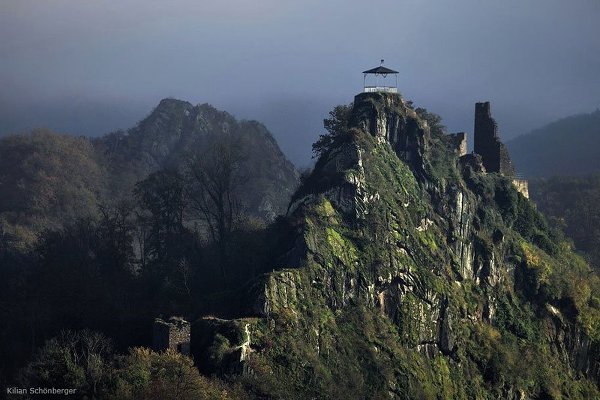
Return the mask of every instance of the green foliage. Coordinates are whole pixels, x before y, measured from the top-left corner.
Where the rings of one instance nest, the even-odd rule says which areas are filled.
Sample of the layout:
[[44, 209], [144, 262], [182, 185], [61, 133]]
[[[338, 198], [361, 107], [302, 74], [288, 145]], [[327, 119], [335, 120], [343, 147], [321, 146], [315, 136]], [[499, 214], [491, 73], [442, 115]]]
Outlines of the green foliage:
[[415, 109], [416, 114], [422, 119], [426, 121], [431, 130], [431, 133], [435, 136], [440, 136], [446, 133], [446, 127], [442, 123], [442, 117], [434, 113], [430, 112], [426, 109], [421, 107]]
[[526, 340], [532, 340], [539, 336], [539, 327], [536, 320], [536, 317], [529, 304], [522, 304], [513, 292], [502, 292], [499, 297], [497, 302], [497, 306], [495, 324], [503, 334], [511, 334], [519, 338]]
[[[477, 324], [473, 328], [469, 337], [467, 349], [469, 356], [483, 372], [485, 378], [488, 383], [484, 390], [496, 397], [506, 397], [506, 392], [509, 388], [526, 393], [533, 393], [538, 398], [566, 398], [583, 399], [594, 398], [600, 394], [597, 387], [589, 380], [576, 377], [561, 360], [558, 360], [544, 348], [546, 344], [537, 340], [523, 340], [506, 331], [501, 333], [492, 326], [485, 324]], [[480, 392], [479, 396], [484, 398], [484, 394]]]
[[227, 386], [222, 382], [202, 376], [194, 365], [192, 359], [179, 353], [169, 351], [158, 353], [145, 348], [133, 348], [125, 357], [113, 354], [111, 343], [105, 336], [95, 332], [85, 330], [79, 332], [65, 331], [55, 338], [49, 340], [22, 372], [22, 384], [26, 387], [49, 387], [77, 389], [77, 398], [90, 398], [123, 400], [130, 399], [195, 399], [242, 399], [247, 397], [240, 388], [232, 385]]
[[143, 256], [144, 264], [153, 263], [150, 267], [156, 268], [156, 264], [168, 270], [173, 269], [180, 262], [182, 238], [186, 232], [184, 225], [184, 213], [189, 202], [185, 192], [184, 179], [177, 171], [160, 170], [137, 184], [134, 192], [141, 207], [148, 214], [140, 213], [140, 224], [147, 227], [148, 234], [145, 239], [146, 244]]
[[203, 222], [203, 227], [218, 250], [218, 260], [223, 276], [227, 275], [228, 254], [232, 232], [237, 229], [242, 219], [242, 207], [240, 199], [239, 189], [243, 180], [240, 169], [243, 156], [242, 150], [229, 134], [210, 141], [207, 151], [193, 156], [188, 165], [188, 175], [186, 191], [189, 198], [193, 217]]
[[158, 353], [142, 348], [133, 348], [128, 355], [121, 358], [116, 374], [115, 392], [107, 397], [121, 400], [134, 399], [197, 400], [236, 399], [245, 398], [239, 389], [226, 387], [223, 383], [206, 378], [200, 374], [190, 358], [178, 353], [170, 351]]
[[328, 133], [320, 136], [318, 140], [312, 146], [314, 157], [318, 158], [332, 148], [337, 141], [337, 139], [348, 132], [350, 117], [353, 105], [352, 103], [345, 105], [339, 105], [329, 112], [329, 118], [324, 119], [323, 124]]
[[87, 139], [54, 133], [48, 130], [34, 130], [31, 134], [10, 136], [0, 140], [0, 225], [15, 235], [15, 239], [23, 245], [31, 245], [35, 240], [35, 235], [45, 229], [56, 228], [67, 222], [72, 222], [79, 217], [91, 217], [96, 215], [97, 200], [101, 191], [103, 174], [102, 168], [95, 159], [91, 144]]
[[600, 206], [600, 175], [593, 175], [588, 177], [578, 178], [557, 177], [546, 180], [530, 180], [530, 194], [532, 199], [554, 228], [564, 230], [565, 234], [574, 241], [575, 248], [600, 272]]
[[522, 236], [552, 255], [558, 253], [558, 247], [554, 242], [556, 238], [555, 233], [550, 230], [544, 218], [535, 208], [531, 202], [520, 196], [517, 199], [517, 213], [514, 225], [515, 230]]
[[326, 238], [327, 242], [330, 247], [333, 254], [341, 261], [347, 266], [351, 268], [357, 260], [358, 256], [357, 251], [355, 247], [351, 242], [340, 235], [334, 228], [328, 227], [326, 230]]
[[229, 340], [222, 335], [216, 334], [212, 345], [208, 350], [209, 357], [212, 365], [217, 366], [221, 364], [229, 351], [229, 349], [231, 346]]
[[24, 370], [22, 374], [22, 380], [24, 387], [73, 388], [78, 390], [78, 395], [86, 395], [91, 398], [106, 395], [112, 385], [113, 373], [111, 362], [113, 356], [111, 342], [103, 335], [87, 330], [79, 332], [64, 331], [57, 337], [49, 340]]
[[564, 243], [559, 253], [551, 257], [540, 249], [526, 242], [521, 243], [524, 255], [524, 273], [529, 293], [533, 292], [539, 295], [544, 301], [557, 306], [569, 317], [577, 319], [587, 335], [596, 341], [600, 341], [600, 279], [581, 258], [573, 254], [568, 246]]
[[421, 107], [419, 107], [414, 110], [418, 117], [426, 122], [430, 129], [430, 141], [428, 144], [429, 150], [426, 156], [426, 169], [432, 179], [438, 184], [443, 187], [447, 184], [457, 184], [461, 181], [457, 167], [458, 161], [458, 156], [452, 147], [452, 142], [450, 137], [447, 133], [446, 127], [442, 123], [442, 118], [438, 115], [429, 111]]
[[544, 217], [538, 212], [533, 204], [517, 192], [509, 179], [497, 174], [478, 174], [468, 169], [465, 173], [465, 180], [468, 185], [480, 198], [480, 206], [478, 211], [479, 223], [481, 227], [485, 227], [487, 231], [492, 232], [496, 229], [502, 230], [503, 225], [512, 229], [525, 239], [535, 244], [550, 254], [558, 253], [558, 247], [555, 243], [559, 238], [557, 232], [551, 231]]
[[144, 180], [138, 183], [134, 192], [143, 208], [147, 209], [151, 214], [153, 219], [153, 223], [159, 226], [164, 226], [164, 230], [176, 232], [181, 229], [183, 222], [183, 213], [187, 204], [184, 194], [184, 183], [183, 178], [177, 171], [161, 170], [150, 175]]

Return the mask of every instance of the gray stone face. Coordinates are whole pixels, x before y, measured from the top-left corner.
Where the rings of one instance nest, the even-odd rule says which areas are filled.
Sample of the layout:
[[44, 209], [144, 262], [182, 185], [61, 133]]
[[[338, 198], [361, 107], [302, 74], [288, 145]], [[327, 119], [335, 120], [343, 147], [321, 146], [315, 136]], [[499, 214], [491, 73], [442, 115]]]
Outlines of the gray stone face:
[[429, 125], [417, 116], [416, 112], [408, 106], [400, 94], [364, 93], [355, 96], [352, 115], [351, 126], [369, 133], [381, 143], [390, 143], [398, 157], [413, 167], [419, 174], [424, 170], [424, 154], [428, 148], [431, 135]]

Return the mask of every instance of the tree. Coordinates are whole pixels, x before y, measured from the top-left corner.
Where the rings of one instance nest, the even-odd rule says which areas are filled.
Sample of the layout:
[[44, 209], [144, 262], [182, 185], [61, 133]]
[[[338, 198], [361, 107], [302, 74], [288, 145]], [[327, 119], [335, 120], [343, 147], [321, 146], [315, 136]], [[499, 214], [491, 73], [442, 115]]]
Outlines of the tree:
[[161, 170], [154, 173], [136, 185], [135, 194], [141, 209], [139, 215], [140, 234], [137, 238], [142, 262], [142, 274], [145, 281], [144, 285], [149, 295], [155, 302], [156, 307], [168, 313], [181, 312], [191, 306], [191, 289], [189, 284], [194, 274], [192, 267], [197, 266], [200, 252], [196, 237], [185, 225], [185, 216], [189, 203], [188, 192], [183, 175], [175, 170]]
[[169, 399], [186, 400], [233, 399], [241, 397], [240, 390], [226, 388], [222, 383], [202, 376], [194, 365], [192, 359], [179, 353], [170, 350], [160, 353], [154, 352], [144, 348], [134, 348], [121, 361], [122, 366], [118, 369], [116, 388], [113, 398], [121, 400], [134, 399]]
[[87, 330], [82, 331], [63, 331], [58, 336], [47, 341], [44, 346], [22, 372], [21, 379], [26, 387], [40, 387], [73, 388], [78, 390], [77, 395], [95, 397], [109, 389], [112, 376], [112, 370], [111, 366], [113, 353], [111, 341], [100, 333]]
[[348, 132], [350, 117], [353, 107], [353, 103], [346, 105], [341, 105], [335, 106], [333, 110], [329, 112], [329, 118], [323, 119], [323, 124], [328, 133], [320, 136], [318, 140], [313, 144], [312, 149], [314, 154], [313, 158], [317, 158], [328, 149], [329, 149], [336, 139]]
[[212, 241], [218, 247], [219, 263], [222, 275], [226, 277], [227, 251], [231, 234], [242, 218], [242, 207], [237, 193], [241, 182], [240, 165], [243, 158], [241, 148], [230, 135], [215, 137], [208, 146], [206, 151], [192, 156], [188, 164], [189, 186], [189, 196], [192, 210], [197, 218], [203, 222]]
[[166, 267], [179, 261], [181, 238], [185, 230], [183, 222], [185, 210], [188, 204], [182, 175], [178, 172], [173, 170], [161, 170], [152, 174], [136, 185], [134, 192], [144, 213], [140, 215], [141, 223], [148, 227], [147, 236], [144, 240], [146, 244], [142, 250], [145, 257], [149, 257], [157, 265]]
[[430, 112], [426, 109], [421, 107], [415, 109], [416, 114], [422, 119], [426, 121], [432, 133], [438, 135], [444, 135], [446, 131], [446, 127], [442, 123], [442, 117], [437, 114]]
[[130, 201], [121, 201], [113, 205], [105, 205], [103, 204], [99, 206], [100, 219], [98, 223], [98, 235], [101, 239], [98, 244], [99, 256], [103, 258], [103, 264], [110, 268], [114, 279], [118, 278], [121, 273], [126, 272], [132, 272], [132, 264], [134, 259], [133, 238], [135, 229], [134, 212], [134, 204]]
[[80, 217], [94, 217], [96, 213], [96, 202], [102, 187], [103, 173], [95, 158], [92, 145], [89, 140], [55, 133], [45, 129], [38, 129], [29, 134], [8, 136], [0, 140], [0, 218], [14, 231], [16, 241], [28, 246], [34, 243], [37, 235], [45, 229], [58, 227], [66, 222], [70, 222]]

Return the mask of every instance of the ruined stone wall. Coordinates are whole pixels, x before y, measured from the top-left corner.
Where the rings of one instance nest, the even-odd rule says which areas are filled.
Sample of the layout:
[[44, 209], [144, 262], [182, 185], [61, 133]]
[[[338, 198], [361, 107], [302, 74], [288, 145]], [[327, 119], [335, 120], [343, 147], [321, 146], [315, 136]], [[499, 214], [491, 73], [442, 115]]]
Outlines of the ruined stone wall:
[[464, 132], [456, 132], [458, 133], [453, 133], [449, 135], [451, 139], [453, 147], [455, 151], [458, 155], [460, 157], [467, 154], [467, 134]]
[[191, 331], [189, 322], [179, 317], [172, 317], [167, 321], [157, 318], [154, 323], [153, 334], [153, 349], [156, 351], [164, 351], [170, 349], [186, 355], [190, 355], [190, 343]]
[[483, 163], [487, 172], [495, 172], [510, 176], [514, 176], [514, 169], [511, 162], [508, 151], [498, 136], [498, 129], [496, 121], [491, 117], [490, 102], [484, 102], [482, 103], [476, 103], [475, 108], [474, 143], [474, 151], [482, 156]]

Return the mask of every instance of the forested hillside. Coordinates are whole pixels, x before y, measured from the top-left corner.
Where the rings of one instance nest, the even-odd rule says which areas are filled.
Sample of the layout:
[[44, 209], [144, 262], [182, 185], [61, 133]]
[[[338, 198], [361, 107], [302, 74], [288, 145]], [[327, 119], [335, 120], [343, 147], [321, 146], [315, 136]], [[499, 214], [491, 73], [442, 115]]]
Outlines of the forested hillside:
[[[113, 133], [94, 139], [58, 134], [45, 129], [39, 129], [27, 134], [9, 136], [0, 140], [0, 230], [22, 245], [31, 245], [35, 240], [35, 236], [46, 229], [54, 229], [80, 218], [97, 218], [100, 214], [100, 209], [114, 207], [131, 199], [137, 183], [147, 178], [151, 173], [162, 170], [191, 175], [193, 163], [198, 168], [202, 159], [204, 169], [216, 166], [215, 159], [228, 152], [228, 168], [232, 169], [228, 184], [239, 204], [234, 205], [237, 211], [267, 222], [285, 212], [290, 197], [297, 184], [298, 174], [292, 164], [286, 159], [273, 138], [263, 125], [255, 121], [238, 121], [228, 113], [220, 111], [207, 104], [194, 106], [187, 102], [165, 98], [148, 116], [132, 129]], [[223, 171], [213, 171], [213, 176]]]
[[567, 236], [573, 240], [575, 248], [595, 267], [596, 271], [600, 271], [600, 174], [583, 177], [555, 177], [548, 179], [538, 179], [530, 181], [530, 192], [531, 198], [539, 209], [557, 229], [563, 230]]
[[576, 115], [562, 119], [511, 140], [506, 143], [518, 171], [528, 177], [575, 176], [585, 175], [600, 171], [600, 110], [591, 113]]
[[23, 246], [33, 243], [37, 234], [46, 229], [56, 229], [79, 218], [89, 218], [97, 215], [97, 207], [105, 186], [103, 167], [98, 162], [97, 155], [93, 146], [87, 139], [57, 134], [47, 130], [35, 130], [31, 134], [11, 136], [0, 140], [0, 231], [6, 238], [11, 237], [14, 245]]
[[116, 132], [97, 139], [62, 135], [44, 129], [0, 139], [0, 279], [4, 287], [0, 295], [0, 330], [0, 377], [13, 375], [43, 342], [65, 329], [94, 329], [111, 337], [117, 349], [123, 350], [132, 345], [150, 345], [153, 317], [174, 313], [199, 315], [215, 311], [216, 305], [210, 298], [242, 284], [266, 267], [261, 261], [266, 255], [261, 249], [265, 226], [285, 211], [297, 183], [298, 174], [264, 126], [255, 121], [237, 121], [230, 115], [206, 104], [198, 106], [174, 99], [165, 99], [138, 125], [126, 132]]

